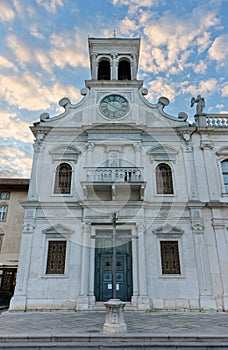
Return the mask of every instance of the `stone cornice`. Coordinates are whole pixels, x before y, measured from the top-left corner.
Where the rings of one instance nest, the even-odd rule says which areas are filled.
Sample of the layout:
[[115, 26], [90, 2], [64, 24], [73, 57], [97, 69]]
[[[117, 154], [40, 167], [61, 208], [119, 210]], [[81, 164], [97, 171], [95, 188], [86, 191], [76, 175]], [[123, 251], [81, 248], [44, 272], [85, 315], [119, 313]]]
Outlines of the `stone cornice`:
[[88, 88], [104, 88], [102, 87], [109, 88], [125, 88], [125, 87], [129, 89], [130, 88], [138, 88], [138, 89], [142, 88], [143, 84], [143, 81], [139, 80], [85, 80], [85, 86]]

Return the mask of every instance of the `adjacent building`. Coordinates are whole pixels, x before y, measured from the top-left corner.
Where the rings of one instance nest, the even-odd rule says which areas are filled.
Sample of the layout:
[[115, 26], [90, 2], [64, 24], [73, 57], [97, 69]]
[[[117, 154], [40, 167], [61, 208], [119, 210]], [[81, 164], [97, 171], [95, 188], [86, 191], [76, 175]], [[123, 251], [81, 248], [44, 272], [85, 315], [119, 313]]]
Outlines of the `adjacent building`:
[[24, 209], [21, 204], [27, 199], [29, 183], [29, 179], [20, 179], [0, 178], [0, 307], [8, 306], [13, 293], [16, 282], [16, 277], [21, 237], [22, 233], [24, 213]]
[[83, 99], [75, 105], [67, 98], [61, 99], [59, 103], [65, 111], [61, 114], [51, 118], [48, 113], [43, 113], [31, 129], [36, 139], [34, 143], [34, 155], [28, 197], [24, 205], [25, 219], [22, 237], [17, 284], [10, 306], [10, 310], [47, 310], [51, 309], [68, 310], [95, 309], [112, 296], [112, 251], [113, 213], [117, 215], [116, 228], [117, 276], [116, 287], [117, 297], [136, 310], [145, 309], [186, 310], [228, 310], [228, 144], [228, 115], [204, 113], [204, 99], [199, 95], [191, 101], [192, 106], [196, 105], [195, 122], [190, 122], [186, 113], [180, 112], [177, 117], [166, 114], [165, 107], [170, 103], [166, 97], [160, 97], [157, 103], [151, 104], [146, 97], [148, 92], [143, 86], [143, 81], [137, 80], [140, 39], [102, 38], [88, 38], [91, 73], [91, 80], [87, 80], [81, 92]]

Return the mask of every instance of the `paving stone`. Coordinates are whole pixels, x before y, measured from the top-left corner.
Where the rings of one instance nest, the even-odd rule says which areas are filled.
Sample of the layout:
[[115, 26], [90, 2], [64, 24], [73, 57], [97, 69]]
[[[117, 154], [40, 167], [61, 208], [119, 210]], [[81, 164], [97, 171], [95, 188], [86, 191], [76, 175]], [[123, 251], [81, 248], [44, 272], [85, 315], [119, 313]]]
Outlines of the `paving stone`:
[[[3, 313], [0, 317], [0, 349], [6, 348], [23, 349], [23, 345], [25, 349], [44, 349], [54, 348], [57, 349], [65, 348], [78, 349], [135, 349], [192, 349], [217, 349], [219, 348], [228, 349], [228, 333], [227, 329], [228, 321], [228, 313], [198, 312], [137, 312], [129, 311], [125, 312], [125, 319], [128, 330], [125, 334], [113, 335], [107, 335], [102, 332], [103, 326], [105, 319], [105, 313], [92, 311], [84, 312], [53, 312], [30, 312], [20, 313], [9, 312]], [[66, 342], [67, 347], [64, 347]]]

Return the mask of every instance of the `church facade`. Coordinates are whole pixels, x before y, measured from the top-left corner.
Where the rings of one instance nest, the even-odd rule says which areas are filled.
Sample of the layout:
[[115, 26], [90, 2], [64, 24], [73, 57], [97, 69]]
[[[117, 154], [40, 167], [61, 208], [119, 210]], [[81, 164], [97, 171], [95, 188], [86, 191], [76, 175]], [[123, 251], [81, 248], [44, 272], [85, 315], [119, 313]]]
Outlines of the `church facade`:
[[25, 215], [16, 288], [9, 310], [75, 310], [96, 309], [112, 297], [112, 279], [113, 213], [116, 217], [116, 293], [118, 298], [126, 302], [127, 307], [137, 310], [228, 310], [228, 115], [204, 113], [204, 100], [200, 95], [192, 99], [191, 104], [196, 104], [195, 123], [189, 123], [187, 114], [181, 111], [176, 118], [166, 113], [165, 108], [169, 102], [166, 97], [160, 97], [155, 105], [146, 99], [147, 91], [143, 86], [143, 81], [137, 80], [140, 39], [100, 38], [88, 38], [91, 72], [91, 80], [85, 80], [85, 88], [81, 89], [82, 100], [74, 106], [68, 98], [61, 99], [59, 103], [65, 111], [61, 114], [51, 118], [48, 113], [43, 113], [31, 129], [35, 137], [33, 163], [28, 196], [24, 204]]

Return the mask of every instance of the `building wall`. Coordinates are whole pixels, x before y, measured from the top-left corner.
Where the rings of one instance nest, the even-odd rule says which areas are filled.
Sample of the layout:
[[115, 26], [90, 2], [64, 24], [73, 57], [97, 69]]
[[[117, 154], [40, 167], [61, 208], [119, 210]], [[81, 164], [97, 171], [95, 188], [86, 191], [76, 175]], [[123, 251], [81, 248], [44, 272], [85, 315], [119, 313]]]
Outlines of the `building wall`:
[[[188, 122], [186, 113], [180, 113], [177, 118], [166, 114], [164, 109], [170, 101], [162, 96], [156, 104], [151, 104], [145, 97], [146, 92], [141, 81], [97, 81], [97, 67], [105, 42], [110, 50], [110, 60], [114, 59], [115, 40], [95, 40], [89, 48], [93, 51], [92, 60], [93, 79], [86, 82], [86, 88], [82, 90], [83, 99], [75, 106], [66, 97], [59, 102], [65, 109], [64, 114], [51, 118], [44, 113], [32, 129], [35, 136], [33, 165], [28, 198], [25, 204], [25, 223], [22, 238], [18, 276], [16, 290], [10, 306], [10, 310], [81, 309], [93, 309], [97, 307], [97, 303], [104, 300], [112, 286], [110, 275], [111, 249], [108, 245], [114, 229], [112, 219], [114, 211], [118, 213], [117, 232], [120, 242], [131, 242], [131, 249], [118, 253], [120, 258], [118, 291], [124, 288], [120, 278], [125, 278], [125, 284], [130, 283], [131, 297], [125, 296], [127, 303], [136, 309], [195, 310], [228, 310], [227, 237], [227, 204], [228, 196], [225, 192], [220, 162], [228, 157], [227, 139], [228, 131], [226, 122], [216, 124], [219, 117], [205, 114], [196, 115], [195, 123]], [[168, 178], [172, 177], [173, 190], [163, 190], [159, 193], [156, 178], [158, 166], [165, 163], [169, 167]], [[118, 46], [136, 69], [138, 41], [122, 41], [118, 39]], [[56, 182], [60, 188], [65, 175], [57, 173], [61, 164], [68, 164], [65, 169], [71, 167], [71, 184], [69, 193], [57, 193]], [[112, 111], [115, 106], [112, 99], [114, 94], [121, 95], [128, 103], [127, 112], [120, 118], [112, 117]], [[102, 114], [101, 106], [108, 95], [111, 99], [110, 116]], [[102, 239], [104, 244], [101, 249], [98, 245]]]
[[9, 198], [0, 198], [0, 207], [7, 207], [5, 217], [1, 216], [0, 227], [0, 232], [2, 239], [0, 254], [0, 307], [4, 307], [8, 305], [13, 294], [16, 281], [16, 276], [18, 264], [20, 246], [24, 217], [24, 209], [21, 204], [27, 200], [28, 188], [29, 181], [26, 179], [0, 179], [0, 193], [4, 196], [7, 192]]

